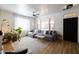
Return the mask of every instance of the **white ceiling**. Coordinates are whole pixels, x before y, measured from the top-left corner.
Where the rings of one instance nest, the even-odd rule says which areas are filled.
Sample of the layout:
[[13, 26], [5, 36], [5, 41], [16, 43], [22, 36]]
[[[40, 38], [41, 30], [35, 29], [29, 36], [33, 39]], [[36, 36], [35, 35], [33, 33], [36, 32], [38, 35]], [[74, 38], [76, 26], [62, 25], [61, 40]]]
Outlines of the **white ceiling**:
[[20, 14], [26, 16], [32, 16], [33, 12], [33, 11], [37, 11], [41, 14], [39, 15], [50, 13], [54, 13], [62, 11], [63, 7], [64, 9], [65, 4], [0, 4], [0, 9], [9, 11], [15, 13]]

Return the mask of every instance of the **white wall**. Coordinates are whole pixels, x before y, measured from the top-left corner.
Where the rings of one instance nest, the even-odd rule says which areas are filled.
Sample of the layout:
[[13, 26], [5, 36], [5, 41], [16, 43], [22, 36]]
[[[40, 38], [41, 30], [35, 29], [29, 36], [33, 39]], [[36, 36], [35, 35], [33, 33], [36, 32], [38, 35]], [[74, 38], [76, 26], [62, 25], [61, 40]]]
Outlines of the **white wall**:
[[78, 8], [70, 9], [71, 10], [61, 12], [55, 15], [56, 17], [55, 21], [57, 22], [55, 23], [56, 25], [55, 29], [61, 33], [63, 36], [63, 18], [64, 14], [70, 13], [71, 12], [75, 12], [77, 14], [78, 18], [78, 44], [79, 42], [79, 6]]
[[[63, 20], [62, 22], [63, 18], [63, 14], [59, 13], [55, 13], [57, 14], [52, 14], [41, 16], [37, 19], [39, 20], [40, 19], [45, 20], [47, 17], [47, 19], [51, 18], [54, 22], [54, 30], [55, 30], [62, 35], [63, 35]], [[60, 14], [61, 14], [61, 15], [60, 16]]]
[[[0, 22], [1, 22], [2, 19], [5, 19], [9, 21], [11, 29], [12, 28], [14, 28], [15, 20], [16, 22], [15, 17], [19, 14], [14, 14], [10, 12], [4, 10], [0, 10]], [[35, 22], [34, 24], [34, 18], [32, 17], [26, 17], [26, 19], [32, 20], [30, 21], [31, 25], [30, 23], [30, 29], [33, 29], [35, 25], [34, 26]], [[0, 24], [1, 24], [2, 23], [0, 23]], [[0, 27], [1, 27], [1, 26], [0, 25]]]
[[13, 13], [7, 12], [9, 11], [0, 10], [0, 22], [2, 18], [3, 19], [7, 19], [5, 20], [9, 21], [10, 27], [13, 28], [14, 22], [14, 17]]
[[[53, 19], [55, 23], [55, 25], [54, 29], [59, 33], [62, 35], [63, 35], [63, 18], [64, 14], [71, 13], [69, 12], [73, 12], [77, 13], [78, 17], [79, 18], [79, 7], [75, 8], [73, 8], [69, 10], [66, 11], [62, 11], [58, 13], [53, 14], [53, 13], [47, 15], [41, 16], [37, 19], [39, 19], [41, 17], [52, 17], [52, 21]], [[79, 41], [79, 19], [78, 20], [78, 43]]]

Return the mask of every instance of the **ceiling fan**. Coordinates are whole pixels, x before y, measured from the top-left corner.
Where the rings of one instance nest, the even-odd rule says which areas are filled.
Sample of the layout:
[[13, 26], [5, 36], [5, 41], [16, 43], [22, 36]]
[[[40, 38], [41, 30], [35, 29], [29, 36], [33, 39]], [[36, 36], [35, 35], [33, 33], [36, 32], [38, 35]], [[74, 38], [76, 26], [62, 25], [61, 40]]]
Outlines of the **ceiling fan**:
[[36, 16], [40, 15], [38, 11], [33, 11], [33, 14], [31, 15]]

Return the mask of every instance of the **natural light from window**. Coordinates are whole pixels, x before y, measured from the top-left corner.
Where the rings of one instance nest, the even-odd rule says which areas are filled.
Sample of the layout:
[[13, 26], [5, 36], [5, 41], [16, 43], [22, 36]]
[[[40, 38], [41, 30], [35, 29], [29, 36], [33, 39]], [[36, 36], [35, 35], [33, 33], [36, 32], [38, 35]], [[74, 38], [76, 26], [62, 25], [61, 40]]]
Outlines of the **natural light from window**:
[[21, 30], [29, 31], [30, 29], [30, 20], [26, 18], [22, 17], [17, 17], [19, 16], [15, 17], [15, 28], [21, 27], [23, 29]]

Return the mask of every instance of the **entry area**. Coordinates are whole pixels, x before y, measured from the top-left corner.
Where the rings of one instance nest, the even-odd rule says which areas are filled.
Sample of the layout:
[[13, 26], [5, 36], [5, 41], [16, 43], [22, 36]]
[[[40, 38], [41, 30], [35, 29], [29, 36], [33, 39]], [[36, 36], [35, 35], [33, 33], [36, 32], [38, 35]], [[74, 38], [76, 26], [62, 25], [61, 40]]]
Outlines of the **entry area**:
[[77, 36], [78, 30], [78, 17], [74, 17], [70, 18], [65, 18], [63, 21], [63, 28], [64, 36], [63, 34], [64, 38], [62, 39], [69, 41], [78, 43], [76, 42], [78, 42], [77, 39], [78, 34]]

